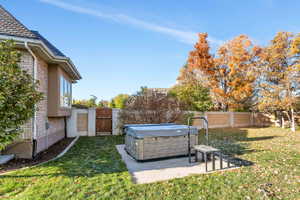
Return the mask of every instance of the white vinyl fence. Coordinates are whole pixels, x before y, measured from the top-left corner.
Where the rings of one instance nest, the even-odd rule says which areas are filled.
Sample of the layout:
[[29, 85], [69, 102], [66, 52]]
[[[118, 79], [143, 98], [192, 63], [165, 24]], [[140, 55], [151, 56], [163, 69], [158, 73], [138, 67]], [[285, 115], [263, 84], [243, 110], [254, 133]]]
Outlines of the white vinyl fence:
[[94, 108], [82, 109], [76, 108], [72, 108], [72, 113], [70, 118], [68, 119], [67, 124], [67, 135], [68, 137], [85, 136], [95, 136], [96, 134], [96, 109]]

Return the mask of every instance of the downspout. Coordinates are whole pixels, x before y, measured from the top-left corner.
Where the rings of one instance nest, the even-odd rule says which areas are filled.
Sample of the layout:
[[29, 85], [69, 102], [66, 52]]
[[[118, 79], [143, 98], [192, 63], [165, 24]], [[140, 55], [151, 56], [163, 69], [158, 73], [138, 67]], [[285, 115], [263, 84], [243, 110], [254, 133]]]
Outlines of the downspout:
[[64, 127], [65, 125], [64, 130], [64, 137], [67, 138], [67, 117], [64, 117]]
[[[37, 140], [37, 123], [36, 125], [37, 118], [36, 105], [35, 105], [33, 110], [34, 114], [32, 123], [33, 127], [32, 126], [33, 136], [33, 145], [32, 154], [32, 158], [34, 158], [36, 154]], [[37, 58], [35, 54], [32, 51], [28, 45], [28, 42], [26, 42], [24, 43], [26, 48], [33, 58], [34, 61], [33, 66], [33, 82], [34, 82], [33, 86], [35, 87], [35, 83], [37, 79]]]

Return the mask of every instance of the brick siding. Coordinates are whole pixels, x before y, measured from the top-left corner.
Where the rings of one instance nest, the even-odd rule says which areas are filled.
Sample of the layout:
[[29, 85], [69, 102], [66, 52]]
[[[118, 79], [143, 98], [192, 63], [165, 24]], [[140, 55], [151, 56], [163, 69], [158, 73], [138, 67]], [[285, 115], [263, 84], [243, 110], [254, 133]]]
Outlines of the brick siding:
[[[22, 51], [21, 54], [20, 67], [25, 70], [30, 74], [32, 75], [33, 73], [33, 62], [34, 62], [32, 57], [29, 52], [25, 51]], [[32, 137], [32, 119], [30, 119], [27, 123], [22, 126], [21, 128], [23, 131], [18, 140], [23, 139], [31, 139]]]
[[65, 129], [64, 118], [49, 118], [48, 120], [49, 124], [48, 135], [40, 136], [37, 139], [37, 150], [36, 148], [37, 153], [42, 151], [46, 149], [60, 140], [64, 138], [65, 134]]
[[44, 94], [43, 99], [43, 100], [38, 103], [37, 108], [38, 110], [36, 114], [37, 132], [37, 138], [42, 137], [47, 135], [46, 124], [48, 120], [48, 113], [47, 108], [48, 108], [47, 104], [48, 84], [48, 67], [47, 63], [42, 60], [43, 59], [38, 58], [37, 63], [37, 78], [39, 82], [38, 90]]
[[[39, 82], [38, 90], [44, 93], [44, 97], [42, 101], [38, 103], [37, 108], [36, 118], [37, 128], [37, 145], [36, 154], [46, 149], [58, 141], [64, 138], [65, 132], [65, 125], [63, 117], [53, 118], [48, 118], [48, 103], [47, 99], [48, 91], [48, 64], [42, 59], [38, 57], [37, 64], [37, 78]], [[22, 126], [23, 132], [17, 140], [11, 145], [7, 148], [7, 152], [12, 153], [21, 158], [31, 158], [32, 152], [32, 143], [31, 141], [33, 137], [32, 128], [32, 118], [27, 123]], [[33, 58], [29, 52], [25, 51], [21, 51], [21, 57], [20, 66], [33, 76], [33, 66], [34, 62]], [[47, 122], [50, 125], [48, 130], [46, 126]]]

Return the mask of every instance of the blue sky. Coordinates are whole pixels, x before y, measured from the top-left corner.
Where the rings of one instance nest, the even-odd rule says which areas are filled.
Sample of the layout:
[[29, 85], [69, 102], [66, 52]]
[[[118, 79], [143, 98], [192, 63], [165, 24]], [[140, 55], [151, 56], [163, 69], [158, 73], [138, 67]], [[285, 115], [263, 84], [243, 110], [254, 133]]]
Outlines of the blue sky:
[[74, 86], [73, 95], [76, 99], [89, 98], [94, 95], [101, 99], [109, 99], [120, 93], [135, 93], [141, 86], [156, 87], [170, 87], [175, 83], [180, 67], [186, 62], [189, 52], [193, 47], [197, 32], [208, 32], [209, 40], [215, 50], [221, 43], [240, 34], [247, 34], [258, 44], [265, 45], [279, 31], [300, 32], [300, 1], [260, 0], [193, 0], [185, 1], [163, 0], [22, 0], [0, 0], [1, 4], [30, 29], [37, 30], [73, 60], [82, 75], [83, 79]]

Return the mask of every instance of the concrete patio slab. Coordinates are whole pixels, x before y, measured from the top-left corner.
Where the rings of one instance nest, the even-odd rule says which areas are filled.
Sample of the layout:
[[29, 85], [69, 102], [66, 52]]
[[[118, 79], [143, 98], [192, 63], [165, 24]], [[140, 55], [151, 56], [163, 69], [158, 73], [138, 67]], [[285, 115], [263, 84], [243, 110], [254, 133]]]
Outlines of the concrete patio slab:
[[[139, 184], [156, 182], [157, 181], [162, 181], [176, 178], [180, 178], [194, 174], [200, 174], [211, 173], [212, 167], [212, 162], [208, 162], [208, 172], [206, 172], [205, 167], [205, 163], [189, 163], [187, 157], [174, 158], [156, 161], [138, 162], [129, 155], [124, 149], [125, 145], [116, 145], [116, 147], [127, 167], [133, 178], [133, 182]], [[220, 170], [220, 160], [216, 160], [216, 170]], [[227, 162], [223, 160], [223, 167], [227, 167]], [[238, 168], [231, 163], [231, 167], [226, 169]]]

